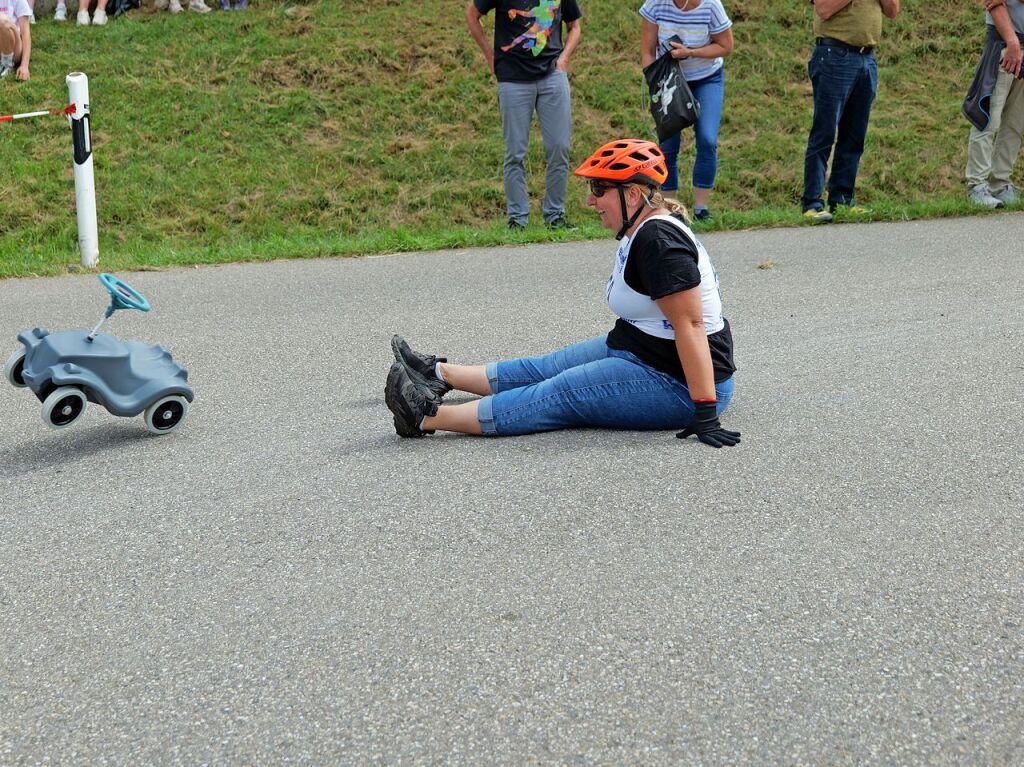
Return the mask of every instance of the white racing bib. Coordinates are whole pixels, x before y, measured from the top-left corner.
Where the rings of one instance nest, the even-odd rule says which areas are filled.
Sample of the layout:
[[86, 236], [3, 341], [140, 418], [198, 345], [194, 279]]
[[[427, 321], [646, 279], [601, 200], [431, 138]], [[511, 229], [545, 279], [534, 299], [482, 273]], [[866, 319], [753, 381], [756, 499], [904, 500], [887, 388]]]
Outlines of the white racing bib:
[[698, 267], [701, 279], [700, 286], [705, 332], [710, 335], [723, 329], [725, 324], [722, 313], [722, 304], [717, 274], [704, 247], [689, 228], [677, 218], [667, 215], [653, 215], [644, 220], [631, 236], [621, 239], [612, 272], [607, 285], [607, 300], [611, 311], [624, 320], [649, 335], [665, 339], [675, 339], [674, 328], [651, 297], [633, 290], [625, 281], [624, 272], [632, 243], [641, 229], [651, 221], [660, 220], [667, 221], [678, 227], [696, 246], [698, 254]]

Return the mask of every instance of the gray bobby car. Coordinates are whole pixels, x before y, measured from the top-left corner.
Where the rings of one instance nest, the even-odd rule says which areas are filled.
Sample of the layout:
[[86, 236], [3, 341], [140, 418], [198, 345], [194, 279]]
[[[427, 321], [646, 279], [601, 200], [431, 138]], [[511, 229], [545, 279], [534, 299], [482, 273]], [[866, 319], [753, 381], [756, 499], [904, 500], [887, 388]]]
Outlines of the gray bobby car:
[[[43, 401], [58, 388], [67, 386], [81, 389], [87, 400], [99, 404], [116, 416], [134, 417], [167, 396], [178, 395], [191, 403], [195, 394], [187, 382], [188, 373], [163, 346], [152, 346], [136, 341], [123, 342], [109, 334], [99, 333], [89, 342], [87, 330], [75, 330], [52, 333], [41, 327], [19, 333], [18, 340], [25, 346], [25, 356], [19, 370], [11, 371]], [[169, 432], [184, 419], [185, 411], [165, 414], [167, 428], [160, 428], [159, 420], [149, 429], [155, 433]], [[152, 426], [147, 412], [147, 427]]]

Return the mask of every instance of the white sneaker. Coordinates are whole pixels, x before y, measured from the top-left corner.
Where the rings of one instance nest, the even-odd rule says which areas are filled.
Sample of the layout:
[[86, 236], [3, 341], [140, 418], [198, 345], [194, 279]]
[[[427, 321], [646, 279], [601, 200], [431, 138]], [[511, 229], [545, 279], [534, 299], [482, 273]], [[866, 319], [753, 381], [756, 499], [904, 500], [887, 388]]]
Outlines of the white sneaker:
[[181, 13], [183, 9], [179, 1], [180, 0], [169, 0], [169, 4], [168, 8], [170, 13], [174, 14]]
[[0, 63], [0, 79], [7, 77], [10, 73], [14, 71], [13, 65], [9, 65], [5, 63]]
[[994, 198], [1000, 201], [1006, 206], [1016, 205], [1020, 200], [1020, 191], [1013, 184], [1009, 184], [1003, 189], [992, 194]]
[[971, 201], [980, 206], [991, 209], [999, 208], [1003, 207], [1004, 203], [989, 193], [986, 182], [976, 185], [970, 189], [968, 196]]
[[212, 9], [205, 4], [202, 0], [190, 0], [188, 7], [190, 11], [196, 12], [202, 14], [209, 13]]
[[83, 9], [78, 11], [76, 21], [77, 25], [81, 25], [85, 26], [90, 25], [91, 21], [88, 11]]
[[67, 10], [66, 5], [57, 5], [54, 15], [54, 20], [57, 21], [62, 22], [67, 20]]
[[93, 25], [105, 25], [107, 22], [107, 15], [105, 10], [97, 9], [93, 15], [92, 21]]

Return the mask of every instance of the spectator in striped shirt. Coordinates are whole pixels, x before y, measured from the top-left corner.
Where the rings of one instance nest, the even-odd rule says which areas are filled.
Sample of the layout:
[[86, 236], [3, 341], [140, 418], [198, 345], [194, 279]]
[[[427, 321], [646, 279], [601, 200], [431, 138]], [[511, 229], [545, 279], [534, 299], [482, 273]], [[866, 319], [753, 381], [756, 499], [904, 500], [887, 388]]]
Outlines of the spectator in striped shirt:
[[[694, 218], [701, 221], [710, 218], [708, 203], [717, 173], [717, 140], [725, 92], [724, 58], [733, 51], [732, 23], [720, 0], [645, 0], [639, 12], [642, 17], [641, 44], [642, 64], [645, 68], [666, 52], [682, 62], [683, 74], [701, 107], [701, 115], [695, 126], [696, 157], [692, 173]], [[678, 157], [680, 150], [679, 134], [660, 144], [668, 167], [668, 177], [662, 187], [665, 192], [673, 193], [678, 190]]]

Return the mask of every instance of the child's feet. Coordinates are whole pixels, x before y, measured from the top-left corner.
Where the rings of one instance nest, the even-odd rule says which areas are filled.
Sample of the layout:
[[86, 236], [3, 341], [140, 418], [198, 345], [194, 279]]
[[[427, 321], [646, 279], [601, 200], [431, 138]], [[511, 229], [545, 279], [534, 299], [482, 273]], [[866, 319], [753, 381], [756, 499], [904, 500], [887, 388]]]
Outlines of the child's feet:
[[230, 0], [220, 0], [220, 9], [223, 11], [227, 11], [231, 9]]
[[106, 10], [98, 9], [93, 13], [92, 24], [95, 25], [105, 25], [107, 22], [107, 15], [105, 11]]
[[67, 10], [66, 5], [62, 3], [57, 6], [55, 10], [54, 17], [54, 21], [62, 22], [67, 20]]
[[203, 14], [208, 13], [212, 10], [201, 0], [190, 0], [188, 7], [190, 11]]
[[90, 25], [91, 21], [90, 16], [87, 10], [83, 9], [78, 11], [76, 21], [77, 25], [85, 26]]
[[181, 5], [180, 0], [169, 0], [168, 9], [170, 13], [175, 14], [181, 13], [183, 9]]
[[235, 0], [234, 10], [242, 10], [248, 8], [248, 0]]

